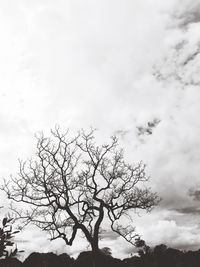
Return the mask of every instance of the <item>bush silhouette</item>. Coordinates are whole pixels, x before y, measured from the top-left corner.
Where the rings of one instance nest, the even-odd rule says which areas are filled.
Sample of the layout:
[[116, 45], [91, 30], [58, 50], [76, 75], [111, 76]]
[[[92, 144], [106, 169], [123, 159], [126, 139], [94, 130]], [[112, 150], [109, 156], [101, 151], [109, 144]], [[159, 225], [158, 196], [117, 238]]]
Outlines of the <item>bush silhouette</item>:
[[53, 253], [39, 253], [35, 252], [31, 254], [30, 254], [23, 264], [23, 267], [68, 267], [72, 266], [73, 260], [71, 257], [66, 254], [57, 255]]
[[[119, 259], [114, 258], [110, 255], [106, 255], [105, 253], [100, 251], [100, 252], [98, 255], [98, 257], [95, 262], [95, 267], [127, 267], [126, 263], [123, 261]], [[93, 267], [94, 265], [94, 261], [93, 256], [91, 251], [83, 251], [85, 252], [81, 252], [74, 264], [73, 267]]]
[[0, 266], [3, 267], [21, 267], [23, 266], [22, 262], [15, 258], [7, 258], [5, 259], [1, 259], [0, 262]]

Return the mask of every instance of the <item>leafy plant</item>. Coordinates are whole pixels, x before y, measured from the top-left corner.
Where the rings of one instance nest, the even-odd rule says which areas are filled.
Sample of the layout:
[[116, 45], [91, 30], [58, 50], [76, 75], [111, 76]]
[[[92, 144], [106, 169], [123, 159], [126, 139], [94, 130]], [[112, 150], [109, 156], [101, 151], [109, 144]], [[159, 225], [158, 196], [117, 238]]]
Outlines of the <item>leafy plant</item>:
[[24, 252], [22, 251], [18, 251], [18, 249], [16, 246], [14, 250], [10, 250], [10, 252], [8, 251], [8, 247], [12, 247], [14, 245], [13, 238], [15, 234], [19, 233], [19, 231], [13, 231], [11, 222], [14, 219], [5, 217], [2, 221], [2, 227], [0, 227], [0, 258], [3, 257], [7, 258], [10, 257], [14, 257], [20, 252]]

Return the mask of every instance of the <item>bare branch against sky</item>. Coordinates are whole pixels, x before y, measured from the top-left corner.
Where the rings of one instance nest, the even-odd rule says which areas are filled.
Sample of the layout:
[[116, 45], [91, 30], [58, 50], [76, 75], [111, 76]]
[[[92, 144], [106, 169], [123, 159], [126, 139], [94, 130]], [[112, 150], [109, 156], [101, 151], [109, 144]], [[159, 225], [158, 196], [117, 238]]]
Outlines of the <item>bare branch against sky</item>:
[[1, 188], [14, 203], [22, 203], [20, 210], [15, 206], [11, 206], [14, 213], [20, 221], [21, 229], [31, 223], [50, 234], [52, 240], [63, 239], [66, 245], [72, 246], [77, 236], [77, 232], [81, 231], [85, 239], [91, 247], [94, 258], [99, 255], [101, 230], [105, 221], [110, 225], [110, 230], [122, 237], [131, 244], [135, 245], [135, 240], [138, 235], [135, 229], [133, 220], [131, 220], [133, 213], [141, 210], [150, 211], [159, 201], [159, 197], [143, 184], [150, 179], [145, 172], [145, 165], [141, 162], [137, 164], [131, 164], [125, 161], [123, 150], [118, 147], [118, 140], [116, 136], [112, 136], [109, 143], [101, 145], [97, 144], [95, 140], [95, 132], [93, 129], [88, 132], [82, 130], [72, 137], [70, 137], [69, 132], [63, 133], [57, 128], [51, 131], [51, 137], [45, 137], [42, 133], [37, 139], [37, 148], [35, 157], [28, 161], [20, 161], [19, 174], [13, 177], [9, 180], [5, 180]]

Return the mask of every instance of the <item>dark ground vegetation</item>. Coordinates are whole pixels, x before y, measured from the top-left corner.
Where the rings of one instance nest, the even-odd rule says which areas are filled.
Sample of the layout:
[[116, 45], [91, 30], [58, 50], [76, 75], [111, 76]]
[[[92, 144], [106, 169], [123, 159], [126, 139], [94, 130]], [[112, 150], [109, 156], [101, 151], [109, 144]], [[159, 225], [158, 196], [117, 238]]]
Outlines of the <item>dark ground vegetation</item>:
[[[173, 248], [169, 248], [165, 245], [161, 244], [153, 248], [154, 249], [148, 248], [145, 252], [143, 249], [139, 250], [138, 254], [128, 258], [121, 260], [105, 254], [100, 252], [98, 256], [98, 262], [95, 267], [160, 267], [200, 267], [200, 250], [194, 251], [183, 251]], [[93, 267], [93, 263], [92, 254], [89, 250], [84, 252], [81, 252], [79, 256], [75, 259], [71, 257], [65, 253], [58, 255], [51, 253], [39, 253], [35, 252], [31, 254], [26, 258], [24, 262], [20, 262], [17, 258], [9, 257], [6, 259], [0, 259], [0, 267]]]

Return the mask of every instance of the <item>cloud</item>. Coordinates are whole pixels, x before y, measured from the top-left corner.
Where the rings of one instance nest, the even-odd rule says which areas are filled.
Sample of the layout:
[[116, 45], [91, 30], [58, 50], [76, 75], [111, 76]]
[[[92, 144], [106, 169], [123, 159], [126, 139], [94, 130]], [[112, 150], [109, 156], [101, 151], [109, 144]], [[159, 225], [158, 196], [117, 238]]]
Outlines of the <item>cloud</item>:
[[200, 213], [200, 209], [198, 207], [194, 206], [188, 206], [190, 207], [179, 208], [181, 209], [176, 209], [176, 211], [177, 211], [184, 214], [193, 215], [197, 215], [195, 214], [199, 215]]
[[193, 197], [194, 200], [199, 201], [200, 201], [200, 190], [196, 189], [190, 189], [189, 192], [189, 196]]
[[200, 14], [199, 9], [200, 5], [200, 1], [198, 0], [192, 2], [189, 0], [185, 0], [183, 1], [177, 1], [177, 6], [178, 4], [179, 8], [175, 9], [174, 14], [177, 22], [178, 19], [178, 25], [185, 28], [188, 27], [189, 24], [194, 23], [198, 23], [200, 20]]
[[153, 246], [157, 245], [162, 243], [174, 248], [183, 249], [198, 249], [200, 245], [200, 240], [198, 235], [199, 229], [199, 221], [198, 219], [199, 215], [191, 217], [186, 214], [182, 214], [178, 211], [162, 209], [163, 210], [155, 210], [153, 214], [142, 215], [143, 217], [137, 219], [136, 222], [137, 227], [136, 228], [148, 245]]
[[156, 118], [154, 120], [147, 122], [147, 126], [137, 126], [136, 129], [137, 127], [137, 132], [138, 136], [141, 136], [139, 137], [146, 135], [144, 136], [148, 135], [152, 135], [154, 129], [160, 122], [160, 120]]

